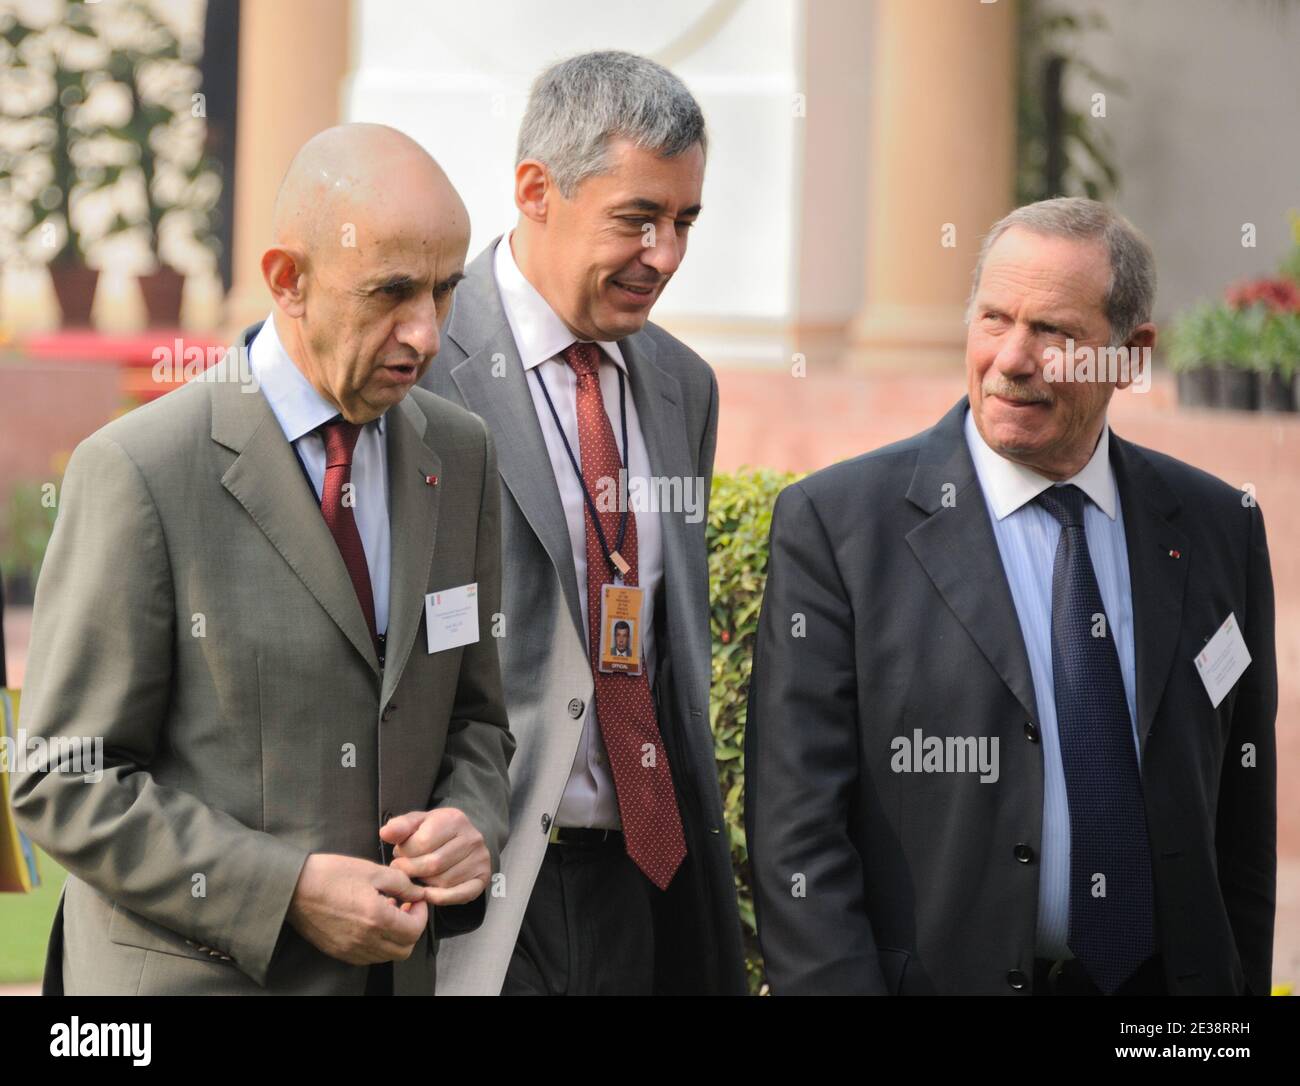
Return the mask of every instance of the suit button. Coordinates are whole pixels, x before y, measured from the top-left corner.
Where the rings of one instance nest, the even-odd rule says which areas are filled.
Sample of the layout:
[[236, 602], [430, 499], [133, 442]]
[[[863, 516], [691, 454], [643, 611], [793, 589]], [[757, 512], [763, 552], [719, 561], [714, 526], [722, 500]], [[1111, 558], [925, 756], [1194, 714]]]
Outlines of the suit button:
[[1026, 721], [1024, 728], [1024, 733], [1027, 740], [1035, 743], [1039, 741], [1039, 731], [1035, 724], [1031, 721]]
[[381, 721], [386, 722], [390, 720], [393, 715], [397, 710], [397, 707], [395, 703], [389, 703], [384, 709], [381, 716]]
[[541, 817], [540, 823], [543, 832], [548, 834], [551, 824], [551, 816], [545, 812]]
[[1007, 982], [1012, 989], [1019, 991], [1025, 989], [1028, 983], [1028, 979], [1025, 973], [1017, 969], [1013, 969], [1007, 973]]
[[575, 697], [570, 700], [568, 704], [568, 711], [571, 717], [575, 719], [579, 718], [582, 714], [584, 709], [584, 702], [580, 699]]
[[1016, 860], [1023, 864], [1027, 864], [1033, 861], [1034, 857], [1034, 852], [1031, 847], [1022, 843], [1018, 843], [1013, 850]]

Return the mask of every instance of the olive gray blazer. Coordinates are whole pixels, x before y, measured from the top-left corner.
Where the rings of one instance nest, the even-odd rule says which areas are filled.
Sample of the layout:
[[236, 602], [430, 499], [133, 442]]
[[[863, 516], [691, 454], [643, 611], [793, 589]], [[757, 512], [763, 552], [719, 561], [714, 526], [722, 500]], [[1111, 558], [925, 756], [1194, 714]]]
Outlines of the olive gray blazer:
[[[303, 472], [264, 396], [224, 364], [202, 378], [109, 424], [77, 446], [66, 471], [55, 528], [38, 586], [21, 725], [30, 736], [102, 738], [102, 779], [57, 769], [15, 776], [14, 809], [26, 833], [70, 872], [51, 939], [45, 990], [81, 994], [362, 993], [368, 971], [325, 956], [284, 922], [307, 854], [326, 851], [385, 862], [377, 830], [389, 814], [448, 805], [462, 809], [485, 837], [496, 869], [507, 833], [509, 734], [490, 617], [500, 606], [499, 496], [492, 442], [480, 419], [418, 388], [386, 415], [392, 551], [386, 666], [381, 667], [343, 561]], [[482, 636], [476, 644], [429, 655], [425, 648], [424, 594], [477, 581]], [[437, 938], [478, 926], [487, 902], [433, 910], [430, 930], [393, 975], [397, 994], [433, 994]]]
[[[595, 688], [585, 646], [575, 569], [565, 516], [520, 357], [492, 273], [494, 242], [471, 263], [457, 290], [440, 351], [421, 383], [484, 417], [500, 453], [504, 571], [502, 670], [511, 722], [520, 750], [511, 767], [511, 840], [502, 858], [502, 878], [482, 929], [440, 948], [440, 994], [497, 994], [500, 990], [579, 742], [584, 708]], [[744, 993], [745, 986], [736, 898], [709, 719], [711, 648], [705, 518], [691, 523], [678, 511], [662, 517], [664, 577], [656, 619], [658, 658], [654, 691], [683, 821], [689, 856], [662, 900], [662, 915], [656, 917], [656, 989], [661, 992]], [[654, 324], [619, 342], [654, 475], [704, 479], [705, 495], [711, 482], [718, 410], [716, 378], [699, 356]]]

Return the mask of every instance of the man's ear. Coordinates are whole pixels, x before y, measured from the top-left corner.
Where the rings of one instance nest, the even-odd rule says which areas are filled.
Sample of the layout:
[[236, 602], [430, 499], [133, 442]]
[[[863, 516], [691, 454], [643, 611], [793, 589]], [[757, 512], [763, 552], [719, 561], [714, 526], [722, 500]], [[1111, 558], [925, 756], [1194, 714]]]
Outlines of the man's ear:
[[552, 190], [552, 182], [545, 164], [533, 159], [526, 159], [517, 164], [515, 176], [515, 198], [517, 207], [522, 215], [539, 224], [544, 224], [547, 218], [547, 203]]
[[1149, 370], [1157, 336], [1155, 323], [1147, 322], [1134, 329], [1125, 344], [1129, 360], [1127, 377], [1117, 381], [1116, 387], [1123, 390], [1136, 382], [1144, 392], [1149, 385], [1152, 376]]
[[261, 263], [263, 277], [276, 305], [289, 317], [300, 319], [305, 309], [306, 261], [305, 255], [298, 250], [288, 247], [273, 247], [263, 253]]

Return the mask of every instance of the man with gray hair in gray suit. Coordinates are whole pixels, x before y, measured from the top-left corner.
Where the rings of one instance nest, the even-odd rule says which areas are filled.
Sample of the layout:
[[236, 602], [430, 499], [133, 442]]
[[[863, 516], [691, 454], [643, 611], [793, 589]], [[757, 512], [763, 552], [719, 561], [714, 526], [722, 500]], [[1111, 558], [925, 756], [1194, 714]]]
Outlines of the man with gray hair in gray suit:
[[[543, 72], [533, 87], [519, 137], [514, 190], [519, 222], [474, 260], [456, 294], [443, 345], [423, 384], [484, 417], [498, 445], [503, 507], [504, 595], [497, 629], [511, 725], [519, 745], [512, 769], [511, 833], [483, 928], [439, 950], [439, 993], [560, 994], [743, 993], [745, 984], [737, 906], [709, 723], [710, 642], [705, 523], [716, 436], [717, 384], [711, 369], [694, 352], [648, 321], [650, 310], [683, 259], [690, 229], [699, 213], [707, 141], [700, 107], [679, 79], [648, 59], [620, 52], [595, 52], [568, 59]], [[630, 664], [615, 631], [631, 629]]]

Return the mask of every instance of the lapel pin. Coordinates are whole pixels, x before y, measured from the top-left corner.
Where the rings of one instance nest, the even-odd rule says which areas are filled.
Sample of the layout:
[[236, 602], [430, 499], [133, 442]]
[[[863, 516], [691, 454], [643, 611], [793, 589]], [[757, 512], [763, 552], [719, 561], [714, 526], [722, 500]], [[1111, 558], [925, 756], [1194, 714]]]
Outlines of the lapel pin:
[[1168, 553], [1171, 558], [1175, 559], [1179, 559], [1181, 556], [1179, 551], [1171, 549]]
[[432, 487], [436, 487], [438, 483], [438, 475], [426, 475], [424, 478], [426, 485]]

